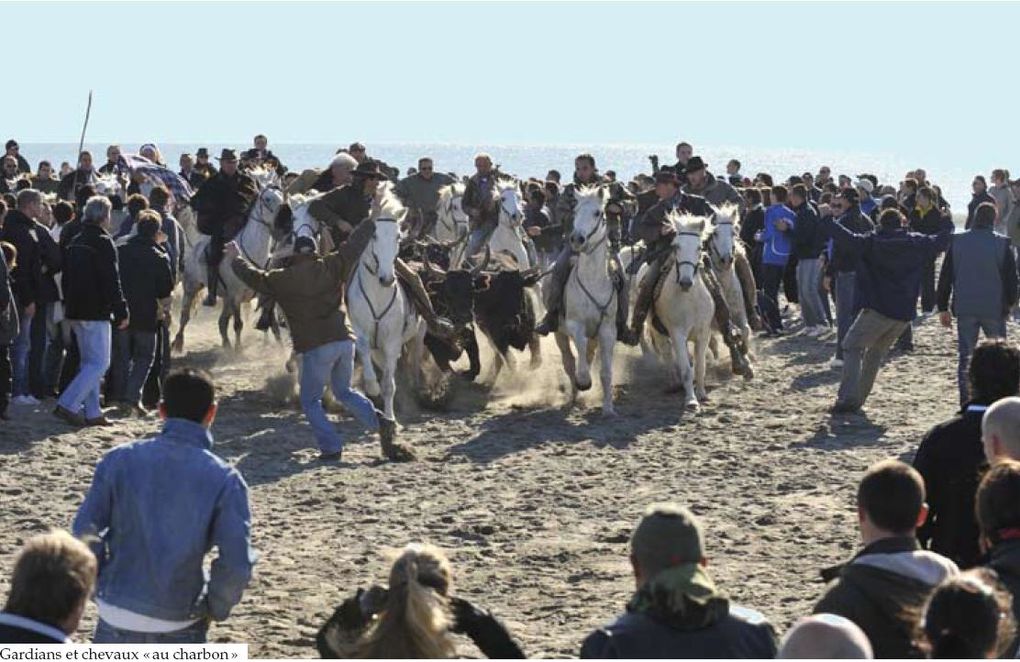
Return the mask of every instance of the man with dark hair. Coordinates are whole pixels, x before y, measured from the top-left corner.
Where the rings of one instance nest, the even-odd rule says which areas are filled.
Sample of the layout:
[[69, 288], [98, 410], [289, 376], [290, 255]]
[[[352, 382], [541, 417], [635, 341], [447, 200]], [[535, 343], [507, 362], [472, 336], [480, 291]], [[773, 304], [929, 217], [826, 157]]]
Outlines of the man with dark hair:
[[[938, 234], [944, 213], [936, 204], [937, 196], [930, 187], [925, 186], [919, 189], [914, 197], [915, 206], [906, 210], [910, 224], [911, 230], [924, 234]], [[922, 312], [926, 315], [930, 314], [936, 307], [936, 290], [935, 257], [925, 267], [922, 280], [921, 301]]]
[[857, 624], [869, 636], [876, 658], [924, 657], [914, 641], [915, 612], [921, 608], [932, 588], [960, 571], [952, 561], [933, 552], [922, 550], [916, 538], [916, 528], [924, 522], [927, 515], [924, 482], [917, 471], [902, 462], [887, 460], [871, 466], [861, 481], [857, 495], [858, 520], [864, 548], [845, 564], [824, 570], [821, 577], [828, 582], [838, 577], [838, 583], [828, 590], [815, 607], [814, 613], [830, 613], [845, 617]]
[[[256, 556], [250, 544], [251, 524], [247, 486], [239, 472], [213, 453], [211, 429], [217, 410], [214, 385], [206, 374], [189, 369], [172, 373], [167, 379], [160, 415], [166, 421], [159, 436], [118, 446], [100, 459], [90, 488], [74, 520], [74, 534], [95, 537], [94, 550], [105, 562], [100, 571], [96, 599], [99, 618], [94, 643], [205, 643], [210, 620], [225, 621], [249, 582]], [[211, 564], [207, 580], [203, 572], [204, 559], [214, 546], [218, 554]]]
[[203, 184], [190, 200], [191, 206], [196, 210], [198, 229], [211, 237], [206, 253], [207, 281], [207, 296], [203, 305], [215, 307], [219, 278], [219, 269], [224, 242], [235, 235], [244, 225], [247, 213], [258, 197], [258, 186], [251, 176], [239, 170], [237, 156], [234, 150], [223, 148], [220, 159], [221, 171]]
[[18, 172], [26, 174], [30, 173], [31, 169], [27, 160], [24, 156], [20, 154], [20, 147], [16, 140], [10, 139], [5, 144], [5, 155], [13, 157], [16, 160]]
[[818, 214], [813, 204], [809, 201], [807, 187], [801, 183], [791, 187], [788, 199], [788, 206], [795, 214], [792, 235], [793, 252], [797, 258], [796, 275], [802, 318], [807, 336], [816, 337], [828, 330], [823, 308], [820, 291], [822, 263], [821, 256], [824, 246], [824, 234], [820, 231]]
[[[857, 297], [857, 269], [859, 258], [845, 248], [829, 241], [827, 273], [834, 283], [834, 293], [836, 305], [837, 333], [837, 345], [834, 359], [830, 363], [831, 367], [842, 368], [844, 355], [842, 344], [848, 330], [855, 320], [860, 309]], [[834, 221], [854, 233], [862, 234], [874, 230], [874, 225], [870, 219], [861, 213], [856, 189], [844, 189], [834, 196], [830, 204]]]
[[[993, 231], [997, 211], [992, 203], [983, 203], [976, 208], [971, 228], [954, 236], [942, 265], [937, 292], [937, 302], [942, 325], [950, 329], [953, 315], [957, 317], [958, 356], [958, 383], [961, 406], [968, 401], [967, 365], [981, 331], [989, 338], [1005, 338], [1007, 334], [1006, 320], [1018, 298], [1018, 273], [1010, 239]], [[950, 298], [952, 294], [952, 308], [950, 313]]]
[[405, 220], [414, 231], [414, 236], [423, 236], [430, 233], [438, 218], [437, 207], [440, 189], [453, 183], [455, 179], [441, 172], [434, 172], [434, 161], [428, 157], [421, 157], [418, 162], [417, 172], [399, 181], [393, 190], [408, 209], [408, 216]]
[[546, 177], [546, 181], [552, 181], [558, 184], [561, 183], [561, 174], [557, 169], [552, 169], [548, 171]]
[[929, 513], [924, 525], [918, 529], [918, 538], [922, 546], [950, 558], [962, 568], [968, 568], [977, 564], [981, 554], [978, 542], [978, 529], [974, 513], [974, 497], [982, 469], [986, 463], [982, 437], [982, 419], [989, 406], [1002, 398], [1017, 395], [1020, 390], [1020, 350], [1002, 340], [984, 341], [974, 352], [969, 367], [970, 397], [959, 414], [951, 419], [934, 427], [923, 439], [912, 462], [923, 478], [927, 488]]
[[763, 245], [762, 262], [763, 318], [765, 325], [764, 335], [771, 336], [781, 335], [784, 331], [778, 302], [779, 290], [788, 261], [793, 251], [792, 237], [797, 215], [787, 206], [788, 189], [784, 186], [778, 185], [771, 188], [771, 203], [765, 211], [764, 226], [762, 237]]
[[127, 329], [116, 331], [113, 338], [113, 358], [111, 374], [113, 398], [126, 414], [132, 413], [144, 416], [148, 414], [140, 402], [143, 387], [148, 377], [156, 355], [160, 300], [170, 296], [174, 283], [171, 265], [167, 253], [159, 247], [160, 215], [152, 210], [144, 210], [139, 214], [136, 226], [136, 234], [118, 248], [118, 258], [123, 290], [129, 310], [129, 324]]
[[[92, 154], [86, 150], [79, 155], [78, 168], [64, 176], [61, 180], [58, 189], [58, 195], [60, 199], [70, 201], [77, 201], [79, 197], [79, 191], [86, 186], [94, 187], [98, 180], [98, 175], [93, 166]], [[78, 205], [80, 209], [84, 205]]]
[[938, 235], [923, 235], [907, 231], [907, 219], [898, 210], [888, 209], [881, 214], [879, 231], [860, 235], [827, 218], [822, 223], [833, 238], [837, 246], [859, 262], [857, 273], [856, 295], [861, 311], [843, 340], [845, 362], [837, 400], [832, 409], [833, 415], [858, 412], [869, 396], [882, 361], [892, 345], [916, 316], [916, 305], [924, 264], [933, 256], [947, 247], [952, 236], [953, 224], [946, 218]]
[[69, 636], [76, 632], [96, 582], [98, 563], [96, 557], [86, 544], [64, 531], [55, 530], [48, 533], [34, 536], [27, 541], [16, 559], [7, 600], [0, 617], [0, 644], [62, 644], [71, 643]]
[[727, 164], [726, 169], [728, 182], [733, 186], [741, 186], [743, 181], [743, 176], [740, 172], [741, 166], [741, 162], [736, 159], [731, 159]]
[[699, 520], [686, 508], [673, 504], [660, 504], [649, 507], [632, 535], [630, 560], [637, 589], [627, 606], [627, 612], [613, 623], [590, 634], [583, 642], [580, 657], [588, 659], [623, 658], [647, 659], [652, 658], [774, 658], [776, 653], [774, 631], [763, 615], [756, 611], [735, 605], [718, 589], [707, 571], [703, 529]]
[[44, 160], [39, 162], [37, 174], [30, 178], [32, 187], [44, 194], [56, 193], [60, 182], [53, 176], [53, 170], [49, 161]]
[[683, 192], [690, 195], [697, 195], [704, 198], [715, 207], [719, 207], [725, 204], [731, 204], [743, 211], [744, 201], [734, 187], [726, 181], [717, 178], [707, 170], [707, 165], [700, 156], [692, 156], [687, 162], [685, 168], [686, 183], [682, 188]]

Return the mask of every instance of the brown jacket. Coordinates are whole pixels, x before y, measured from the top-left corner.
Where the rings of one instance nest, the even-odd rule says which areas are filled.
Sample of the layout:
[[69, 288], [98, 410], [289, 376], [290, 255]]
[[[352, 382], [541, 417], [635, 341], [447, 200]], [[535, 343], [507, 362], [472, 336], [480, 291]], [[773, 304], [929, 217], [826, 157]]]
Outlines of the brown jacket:
[[328, 227], [333, 235], [334, 243], [338, 244], [346, 239], [346, 233], [339, 229], [339, 223], [343, 221], [356, 228], [368, 215], [371, 209], [371, 199], [365, 197], [362, 191], [362, 186], [360, 182], [354, 182], [332, 190], [313, 201], [308, 207], [308, 211], [311, 216]]
[[359, 224], [346, 243], [340, 246], [337, 252], [324, 257], [298, 256], [290, 266], [267, 271], [259, 270], [241, 257], [234, 260], [232, 266], [236, 275], [251, 288], [276, 300], [286, 315], [295, 352], [302, 353], [332, 342], [350, 340], [354, 334], [347, 321], [343, 295], [347, 279], [376, 230], [374, 221], [366, 220]]

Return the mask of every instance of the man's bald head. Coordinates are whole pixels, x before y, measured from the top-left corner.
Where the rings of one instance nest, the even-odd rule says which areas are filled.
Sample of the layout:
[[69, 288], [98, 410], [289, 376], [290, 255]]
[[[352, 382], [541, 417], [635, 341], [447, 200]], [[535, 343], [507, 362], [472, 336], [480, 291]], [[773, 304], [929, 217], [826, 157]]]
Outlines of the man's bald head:
[[1009, 459], [1020, 460], [1020, 397], [1013, 396], [1001, 399], [992, 404], [985, 413], [982, 420], [982, 438], [986, 457], [991, 464], [1002, 459]]
[[781, 643], [778, 659], [873, 659], [872, 647], [865, 633], [853, 622], [843, 617], [831, 614], [818, 614], [800, 619], [788, 632]]

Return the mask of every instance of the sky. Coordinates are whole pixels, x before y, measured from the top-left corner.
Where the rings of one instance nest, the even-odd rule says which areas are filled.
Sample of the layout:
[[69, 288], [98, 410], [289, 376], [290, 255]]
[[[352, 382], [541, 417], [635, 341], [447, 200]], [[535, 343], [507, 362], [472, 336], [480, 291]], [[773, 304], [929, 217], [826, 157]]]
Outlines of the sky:
[[89, 88], [95, 91], [88, 141], [227, 142], [247, 144], [256, 132], [268, 133], [272, 142], [396, 142], [482, 144], [672, 144], [683, 138], [699, 144], [786, 148], [863, 150], [979, 164], [1004, 163], [1020, 152], [1020, 131], [1012, 130], [1017, 104], [1015, 31], [1020, 22], [1020, 4], [851, 2], [771, 3], [428, 2], [318, 3], [185, 2], [75, 3], [0, 3], [5, 52], [25, 54], [23, 60], [8, 60], [8, 97], [0, 105], [0, 133], [27, 142], [77, 142]]

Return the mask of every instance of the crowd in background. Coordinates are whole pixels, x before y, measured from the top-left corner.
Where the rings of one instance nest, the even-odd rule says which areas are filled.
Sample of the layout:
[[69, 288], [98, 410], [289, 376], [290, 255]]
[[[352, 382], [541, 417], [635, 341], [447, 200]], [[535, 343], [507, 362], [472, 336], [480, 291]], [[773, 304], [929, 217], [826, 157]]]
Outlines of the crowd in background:
[[[832, 583], [810, 616], [795, 623], [777, 649], [774, 631], [764, 614], [733, 604], [712, 580], [706, 552], [710, 538], [697, 518], [677, 504], [652, 506], [633, 531], [630, 558], [636, 589], [621, 618], [578, 641], [583, 657], [830, 657], [991, 657], [1016, 654], [1020, 578], [1020, 351], [1004, 339], [1017, 298], [1018, 185], [1004, 169], [976, 178], [963, 232], [953, 234], [951, 211], [941, 192], [920, 168], [893, 185], [866, 173], [833, 177], [827, 166], [776, 182], [767, 172], [746, 178], [735, 160], [717, 177], [687, 143], [679, 144], [676, 162], [621, 185], [613, 172], [599, 173], [590, 154], [578, 156], [574, 181], [563, 186], [558, 171], [523, 182], [527, 233], [545, 265], [557, 258], [569, 229], [570, 186], [620, 184], [624, 189], [613, 243], [630, 244], [635, 225], [653, 205], [698, 195], [716, 208], [729, 203], [742, 210], [741, 238], [756, 278], [764, 336], [788, 333], [796, 310], [806, 337], [838, 336], [833, 364], [844, 368], [834, 414], [859, 412], [888, 350], [896, 343], [908, 349], [917, 312], [958, 326], [960, 413], [922, 439], [912, 466], [888, 460], [870, 468], [859, 483], [857, 501], [862, 549], [845, 564], [822, 573]], [[57, 397], [55, 413], [73, 426], [111, 425], [102, 400], [135, 417], [157, 407], [165, 423], [159, 436], [117, 447], [101, 459], [72, 528], [89, 546], [59, 531], [30, 540], [16, 562], [8, 600], [0, 617], [0, 641], [62, 641], [76, 631], [89, 598], [95, 598], [100, 619], [93, 640], [110, 643], [205, 642], [210, 622], [225, 620], [241, 599], [255, 565], [247, 487], [240, 473], [210, 451], [217, 404], [211, 378], [193, 370], [169, 370], [169, 299], [184, 262], [183, 240], [169, 189], [134, 178], [114, 145], [99, 169], [86, 154], [59, 180], [41, 166], [34, 175], [12, 140], [3, 161], [4, 202], [0, 209], [0, 415], [28, 408]], [[521, 646], [491, 613], [455, 594], [449, 561], [434, 547], [413, 545], [396, 560], [387, 585], [372, 586], [345, 601], [321, 629], [317, 643], [323, 656], [446, 657], [455, 653], [452, 633], [464, 633], [491, 657], [522, 657]], [[366, 176], [396, 179], [394, 168], [368, 158], [364, 145], [351, 144], [321, 171], [289, 173], [261, 135], [239, 161], [273, 168], [289, 190], [338, 190]], [[425, 219], [436, 173], [425, 158], [395, 188]], [[199, 190], [215, 175], [205, 149], [181, 158], [180, 177]], [[125, 185], [115, 193], [97, 191], [99, 172], [106, 168]], [[466, 186], [495, 173], [487, 156]], [[208, 578], [202, 571], [203, 557], [217, 548]], [[156, 146], [142, 149], [153, 163], [163, 162]]]

